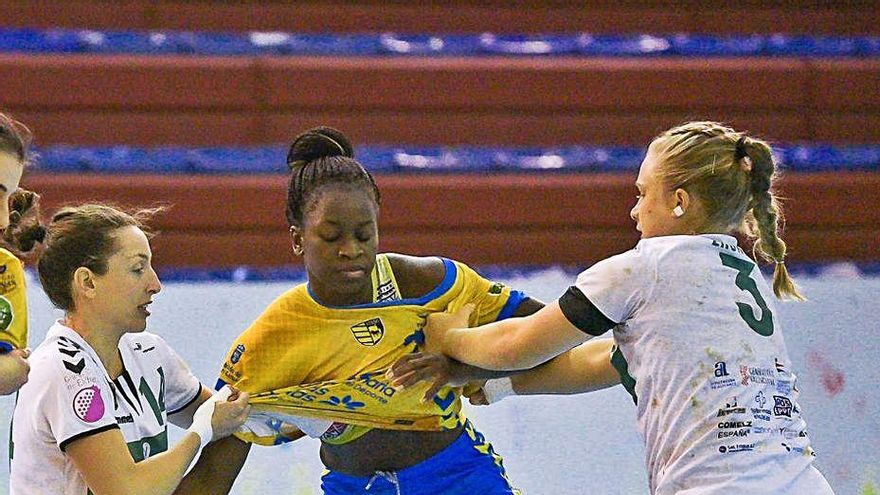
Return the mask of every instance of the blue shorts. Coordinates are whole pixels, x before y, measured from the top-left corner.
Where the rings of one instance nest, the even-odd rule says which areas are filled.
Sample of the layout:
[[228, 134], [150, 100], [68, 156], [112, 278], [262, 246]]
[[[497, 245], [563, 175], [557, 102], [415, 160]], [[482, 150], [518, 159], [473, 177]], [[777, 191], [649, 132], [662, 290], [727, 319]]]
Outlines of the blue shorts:
[[325, 495], [466, 495], [472, 494], [487, 495], [519, 495], [519, 491], [513, 488], [506, 476], [501, 457], [495, 453], [493, 448], [468, 420], [460, 437], [445, 449], [420, 463], [398, 471], [378, 472], [374, 476], [360, 477], [329, 471], [322, 477], [322, 490]]

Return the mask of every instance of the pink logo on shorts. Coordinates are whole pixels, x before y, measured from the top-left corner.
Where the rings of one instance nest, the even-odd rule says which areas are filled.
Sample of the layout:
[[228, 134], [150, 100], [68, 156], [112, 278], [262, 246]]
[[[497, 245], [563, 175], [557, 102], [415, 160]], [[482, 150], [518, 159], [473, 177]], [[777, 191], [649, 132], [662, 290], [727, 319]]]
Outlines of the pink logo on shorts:
[[78, 418], [88, 423], [92, 423], [97, 421], [103, 417], [105, 412], [105, 407], [101, 395], [100, 389], [95, 385], [82, 389], [76, 394], [73, 400], [73, 410]]

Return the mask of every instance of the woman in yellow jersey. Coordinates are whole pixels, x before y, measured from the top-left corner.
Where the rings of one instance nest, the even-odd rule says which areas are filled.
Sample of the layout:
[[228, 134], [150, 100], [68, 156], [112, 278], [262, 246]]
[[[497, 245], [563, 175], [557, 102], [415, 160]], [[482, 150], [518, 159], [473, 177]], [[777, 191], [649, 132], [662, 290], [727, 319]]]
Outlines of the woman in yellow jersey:
[[19, 255], [27, 253], [44, 237], [45, 231], [34, 218], [38, 217], [38, 196], [32, 192], [18, 189], [23, 170], [29, 159], [30, 131], [21, 123], [0, 112], [0, 228], [4, 233], [3, 238], [6, 248], [0, 247], [0, 395], [8, 395], [19, 389], [27, 380], [29, 369], [27, 343], [27, 305], [25, 281], [22, 263], [13, 251]]
[[[286, 211], [294, 254], [302, 257], [309, 281], [282, 294], [231, 346], [218, 385], [226, 383], [253, 394], [250, 430], [205, 449], [201, 462], [180, 487], [206, 493], [228, 493], [253, 443], [272, 446], [308, 435], [321, 438], [321, 459], [329, 471], [321, 478], [324, 494], [516, 494], [507, 479], [499, 456], [461, 413], [461, 388], [443, 387], [447, 382], [459, 384], [483, 370], [465, 368], [438, 355], [419, 354], [425, 315], [475, 304], [475, 321], [482, 323], [535, 312], [543, 305], [498, 283], [487, 281], [462, 263], [438, 257], [417, 257], [398, 254], [377, 254], [380, 193], [371, 175], [353, 157], [353, 148], [345, 136], [332, 128], [320, 127], [304, 132], [293, 142], [287, 160], [291, 170]], [[394, 388], [384, 375], [393, 363], [407, 354], [443, 372], [439, 382], [402, 389]], [[602, 344], [596, 348], [607, 352], [611, 347]]]

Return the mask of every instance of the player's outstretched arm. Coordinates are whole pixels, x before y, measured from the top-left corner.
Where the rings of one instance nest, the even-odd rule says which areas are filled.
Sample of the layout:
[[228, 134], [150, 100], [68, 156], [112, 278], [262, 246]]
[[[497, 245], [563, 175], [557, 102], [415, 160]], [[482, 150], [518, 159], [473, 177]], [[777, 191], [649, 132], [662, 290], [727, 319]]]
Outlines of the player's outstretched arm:
[[513, 390], [518, 395], [551, 394], [573, 394], [584, 393], [610, 387], [620, 383], [620, 376], [611, 364], [610, 357], [614, 341], [610, 337], [588, 341], [535, 368], [515, 375], [510, 378]]
[[453, 358], [464, 363], [490, 370], [518, 370], [532, 368], [588, 340], [591, 336], [574, 326], [565, 316], [559, 306], [558, 302], [554, 302], [535, 313], [526, 317], [508, 319], [473, 328], [467, 328], [472, 304], [453, 314], [439, 313], [429, 315], [424, 329], [427, 349], [436, 349]]
[[137, 463], [133, 460], [120, 430], [115, 428], [74, 440], [67, 445], [66, 452], [82, 475], [94, 495], [170, 495], [180, 482], [186, 470], [202, 444], [231, 435], [245, 420], [250, 408], [247, 403], [249, 395], [241, 392], [235, 400], [227, 401], [229, 393], [218, 393], [215, 397], [205, 402], [194, 415], [193, 425], [180, 442], [167, 451]]
[[8, 395], [13, 393], [19, 389], [27, 381], [30, 368], [27, 358], [29, 354], [29, 350], [15, 349], [4, 354], [0, 354], [0, 395]]

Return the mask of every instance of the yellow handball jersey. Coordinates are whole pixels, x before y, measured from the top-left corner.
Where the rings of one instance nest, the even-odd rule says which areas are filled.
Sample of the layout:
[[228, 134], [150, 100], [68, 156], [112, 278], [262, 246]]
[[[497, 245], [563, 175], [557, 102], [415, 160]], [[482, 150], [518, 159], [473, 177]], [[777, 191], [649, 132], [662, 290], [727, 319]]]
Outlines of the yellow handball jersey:
[[0, 248], [0, 353], [8, 352], [14, 349], [24, 349], [27, 345], [28, 320], [27, 313], [27, 301], [24, 271], [22, 262], [14, 255], [6, 249]]
[[251, 394], [252, 412], [269, 419], [271, 433], [237, 433], [242, 440], [265, 445], [284, 443], [290, 425], [285, 423], [285, 416], [326, 419], [338, 422], [320, 438], [327, 443], [348, 443], [373, 428], [432, 431], [456, 428], [461, 422], [461, 388], [444, 388], [430, 401], [424, 404], [420, 400], [429, 386], [427, 382], [404, 390], [396, 390], [384, 376], [386, 370], [402, 356], [419, 350], [424, 341], [422, 329], [427, 314], [456, 310], [468, 302], [476, 304], [471, 324], [483, 324], [511, 316], [525, 297], [522, 293], [484, 279], [464, 264], [443, 258], [445, 277], [430, 293], [418, 298], [402, 299], [387, 256], [380, 253], [373, 274], [374, 303], [342, 307], [328, 307], [316, 301], [307, 284], [297, 286], [278, 297], [232, 345], [222, 369], [217, 388], [228, 383]]

